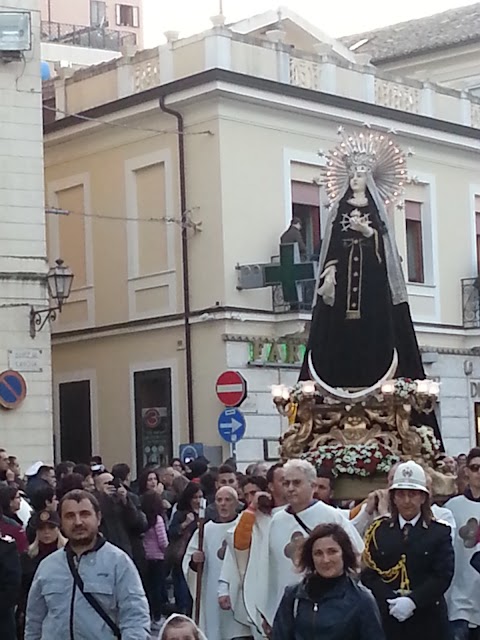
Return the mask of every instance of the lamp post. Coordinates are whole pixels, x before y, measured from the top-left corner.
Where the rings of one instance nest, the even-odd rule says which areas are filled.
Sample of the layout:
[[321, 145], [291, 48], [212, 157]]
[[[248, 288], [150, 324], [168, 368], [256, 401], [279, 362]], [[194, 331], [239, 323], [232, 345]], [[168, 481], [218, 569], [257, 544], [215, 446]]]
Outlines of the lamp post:
[[70, 294], [74, 275], [70, 268], [64, 264], [63, 259], [56, 259], [56, 265], [50, 269], [46, 277], [49, 296], [57, 305], [42, 309], [36, 309], [32, 306], [30, 310], [30, 335], [33, 340], [37, 332], [41, 331], [48, 320], [53, 321], [57, 318], [57, 312], [61, 313], [63, 307]]

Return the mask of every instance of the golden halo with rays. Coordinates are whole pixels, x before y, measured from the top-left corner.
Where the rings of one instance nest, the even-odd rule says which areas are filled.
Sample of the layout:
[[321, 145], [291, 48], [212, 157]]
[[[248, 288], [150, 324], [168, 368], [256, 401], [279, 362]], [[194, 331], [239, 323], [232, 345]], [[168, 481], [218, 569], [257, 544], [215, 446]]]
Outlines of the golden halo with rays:
[[344, 127], [339, 127], [339, 134], [342, 138], [342, 142], [325, 155], [326, 163], [321, 172], [321, 183], [325, 188], [330, 206], [340, 199], [347, 189], [351, 175], [354, 171], [371, 172], [374, 182], [385, 205], [389, 204], [401, 195], [407, 178], [406, 157], [403, 151], [395, 142], [393, 138], [382, 132], [345, 132]]

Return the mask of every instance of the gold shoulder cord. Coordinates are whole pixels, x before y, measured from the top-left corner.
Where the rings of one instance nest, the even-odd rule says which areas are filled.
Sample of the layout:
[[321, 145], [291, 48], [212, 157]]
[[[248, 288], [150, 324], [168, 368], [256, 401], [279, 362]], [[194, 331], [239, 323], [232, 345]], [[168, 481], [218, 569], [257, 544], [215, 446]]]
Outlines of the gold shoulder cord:
[[373, 559], [370, 552], [370, 546], [372, 541], [377, 551], [376, 531], [384, 520], [376, 520], [367, 531], [365, 538], [365, 547], [363, 555], [363, 560], [366, 566], [373, 570], [381, 576], [384, 582], [389, 583], [400, 577], [400, 591], [410, 592], [410, 583], [407, 571], [405, 554], [402, 555], [398, 563], [388, 570], [381, 570], [377, 565]]

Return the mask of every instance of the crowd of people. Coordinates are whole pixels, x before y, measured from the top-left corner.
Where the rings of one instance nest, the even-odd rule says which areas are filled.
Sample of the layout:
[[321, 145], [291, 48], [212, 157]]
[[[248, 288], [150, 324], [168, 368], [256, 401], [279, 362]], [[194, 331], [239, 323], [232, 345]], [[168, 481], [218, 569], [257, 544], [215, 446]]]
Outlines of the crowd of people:
[[407, 636], [412, 640], [434, 637], [441, 640], [480, 640], [480, 449], [475, 448], [466, 455], [442, 460], [445, 470], [458, 480], [455, 496], [433, 496], [431, 476], [415, 462], [397, 463], [388, 474], [388, 488], [374, 491], [363, 502], [337, 504], [334, 500], [334, 478], [327, 469], [316, 469], [303, 459], [270, 465], [260, 461], [240, 473], [232, 459], [216, 469], [204, 459], [193, 460], [187, 467], [177, 458], [164, 468], [149, 466], [133, 482], [128, 464], [118, 463], [108, 470], [97, 455], [87, 465], [64, 461], [54, 468], [39, 462], [22, 474], [16, 458], [0, 448], [0, 639], [5, 640], [80, 640], [120, 638], [124, 640], [228, 640], [269, 638], [276, 640], [396, 640]]

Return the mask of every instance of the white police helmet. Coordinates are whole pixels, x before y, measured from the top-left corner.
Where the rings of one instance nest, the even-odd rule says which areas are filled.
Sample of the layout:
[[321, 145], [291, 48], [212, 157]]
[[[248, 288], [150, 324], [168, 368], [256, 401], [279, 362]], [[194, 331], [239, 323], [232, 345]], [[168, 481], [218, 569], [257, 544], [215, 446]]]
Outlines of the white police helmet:
[[428, 494], [429, 492], [427, 488], [426, 476], [424, 470], [420, 465], [413, 461], [407, 461], [407, 462], [400, 464], [395, 471], [392, 484], [390, 487], [390, 491], [399, 489], [423, 491]]

